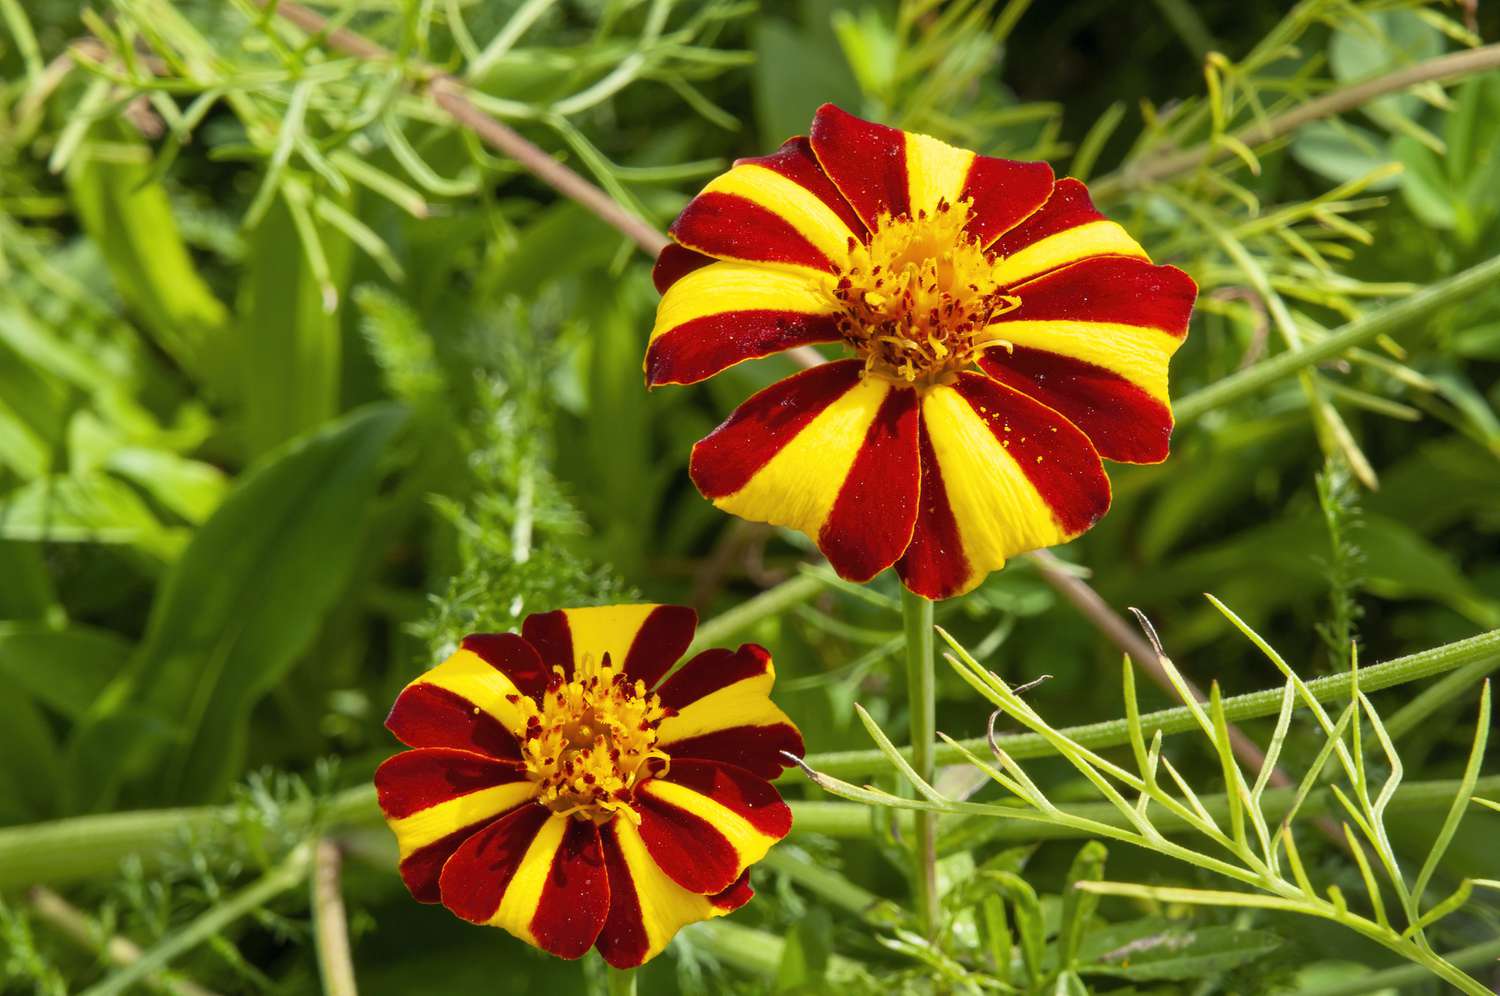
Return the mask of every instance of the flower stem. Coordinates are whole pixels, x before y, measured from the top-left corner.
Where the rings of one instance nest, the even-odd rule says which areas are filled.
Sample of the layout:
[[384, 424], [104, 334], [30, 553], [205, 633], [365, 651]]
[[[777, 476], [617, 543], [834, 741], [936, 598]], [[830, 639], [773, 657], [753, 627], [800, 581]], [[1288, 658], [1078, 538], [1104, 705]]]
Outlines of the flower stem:
[[637, 996], [636, 969], [618, 969], [611, 967], [606, 967], [607, 991], [610, 996]]
[[[935, 771], [935, 687], [932, 602], [902, 588], [902, 607], [906, 644], [907, 679], [913, 766], [920, 777], [930, 783]], [[938, 922], [938, 902], [936, 878], [936, 813], [922, 812], [916, 816], [913, 877], [918, 917], [924, 934], [930, 938], [936, 935]]]

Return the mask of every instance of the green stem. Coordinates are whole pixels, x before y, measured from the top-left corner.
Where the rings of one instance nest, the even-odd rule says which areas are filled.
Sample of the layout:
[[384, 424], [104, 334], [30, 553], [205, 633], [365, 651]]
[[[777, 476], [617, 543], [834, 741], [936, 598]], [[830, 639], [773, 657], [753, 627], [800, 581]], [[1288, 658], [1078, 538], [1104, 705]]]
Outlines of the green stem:
[[790, 579], [748, 600], [704, 623], [698, 629], [694, 639], [687, 652], [689, 656], [703, 649], [722, 645], [731, 637], [736, 636], [764, 619], [778, 615], [790, 608], [809, 600], [825, 587], [817, 577], [803, 574]]
[[636, 969], [617, 969], [611, 966], [606, 968], [607, 992], [610, 996], [636, 996], [637, 991], [636, 974]]
[[313, 865], [311, 877], [311, 908], [313, 916], [315, 949], [324, 996], [356, 996], [358, 992], [350, 949], [347, 919], [341, 884], [342, 856], [337, 844], [326, 838], [316, 842], [313, 851]]
[[167, 967], [173, 960], [216, 935], [238, 919], [263, 906], [274, 897], [299, 885], [306, 876], [310, 860], [310, 847], [305, 844], [298, 846], [285, 860], [249, 886], [204, 913], [144, 953], [139, 960], [111, 975], [85, 992], [83, 996], [110, 996], [127, 992], [147, 978]]
[[1189, 422], [1211, 411], [1262, 389], [1285, 377], [1332, 358], [1383, 335], [1389, 335], [1429, 318], [1436, 309], [1451, 305], [1493, 286], [1500, 280], [1500, 256], [1496, 256], [1343, 325], [1322, 338], [1299, 349], [1286, 351], [1192, 393], [1173, 405], [1178, 424]]
[[831, 904], [882, 928], [901, 923], [907, 916], [900, 907], [852, 882], [841, 874], [819, 863], [799, 848], [783, 843], [770, 851], [761, 862], [762, 866], [784, 875], [799, 886], [821, 897]]
[[[902, 608], [906, 645], [908, 702], [912, 763], [919, 777], [929, 784], [933, 781], [935, 769], [935, 683], [933, 635], [933, 602], [902, 588]], [[915, 819], [913, 880], [918, 916], [924, 934], [931, 939], [937, 933], [939, 913], [936, 877], [936, 852], [937, 818], [936, 813], [919, 813]]]
[[[1303, 990], [1302, 996], [1354, 996], [1385, 989], [1396, 989], [1421, 983], [1428, 980], [1430, 969], [1421, 965], [1409, 964], [1361, 975], [1346, 981]], [[1500, 940], [1494, 940], [1458, 950], [1443, 956], [1443, 960], [1457, 969], [1477, 968], [1500, 958]]]
[[[1493, 660], [1500, 652], [1500, 628], [1476, 636], [1361, 669], [1358, 686], [1365, 694], [1459, 669], [1480, 660]], [[880, 750], [876, 749], [812, 754], [805, 759], [814, 770], [840, 778], [866, 776], [890, 770], [890, 762]], [[1275, 715], [1280, 709], [1282, 693], [1280, 686], [1223, 700], [1225, 719], [1234, 722]], [[1087, 748], [1099, 749], [1127, 744], [1131, 738], [1127, 721], [1120, 719], [1066, 728], [1059, 733]], [[1198, 729], [1197, 722], [1188, 708], [1179, 706], [1141, 716], [1141, 726], [1148, 738], [1157, 728], [1167, 735]], [[1053, 755], [1056, 750], [1037, 733], [998, 736], [998, 744], [1017, 760]], [[1349, 698], [1349, 675], [1335, 674], [1305, 682], [1310, 694], [1321, 703]], [[963, 763], [963, 750], [942, 743], [936, 750], [936, 764]], [[989, 748], [984, 736], [959, 741], [966, 750], [987, 754]], [[908, 761], [914, 758], [910, 747], [901, 749]], [[784, 779], [802, 776], [794, 769]]]

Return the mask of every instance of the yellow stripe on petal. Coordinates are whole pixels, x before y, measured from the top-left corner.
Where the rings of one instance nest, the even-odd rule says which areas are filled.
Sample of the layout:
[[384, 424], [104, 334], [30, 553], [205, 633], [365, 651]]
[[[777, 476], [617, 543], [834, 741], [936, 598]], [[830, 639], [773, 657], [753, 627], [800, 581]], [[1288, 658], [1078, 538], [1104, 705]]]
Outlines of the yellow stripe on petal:
[[688, 787], [658, 778], [648, 782], [642, 787], [642, 791], [668, 804], [698, 816], [723, 835], [737, 854], [739, 865], [735, 873], [736, 878], [747, 867], [760, 860], [779, 839], [760, 832], [745, 818], [710, 798]]
[[814, 246], [831, 260], [843, 260], [848, 254], [848, 241], [854, 234], [841, 218], [816, 195], [790, 178], [758, 164], [746, 163], [735, 167], [711, 181], [701, 192], [727, 194], [746, 198], [785, 220]]
[[744, 726], [791, 725], [791, 721], [769, 698], [775, 679], [774, 668], [767, 662], [767, 672], [728, 685], [698, 699], [675, 714], [663, 719], [658, 728], [658, 744], [668, 750], [672, 744], [721, 730]]
[[414, 852], [464, 828], [501, 814], [522, 804], [537, 794], [537, 785], [530, 781], [518, 781], [495, 786], [445, 801], [400, 819], [387, 820], [396, 837], [402, 860]]
[[538, 944], [529, 927], [536, 914], [557, 851], [564, 837], [570, 817], [554, 813], [541, 825], [506, 888], [499, 907], [489, 924], [500, 927], [533, 945]]
[[880, 377], [866, 377], [826, 407], [762, 467], [739, 490], [713, 501], [718, 508], [747, 519], [800, 530], [816, 541], [861, 448], [891, 384]]
[[[1182, 344], [1182, 339], [1152, 328], [1110, 323], [1057, 321], [1020, 321], [996, 323], [991, 329], [1011, 344], [1042, 350], [1087, 362], [1115, 373], [1134, 383], [1163, 403], [1168, 403], [1168, 360]], [[997, 362], [1004, 364], [1004, 349], [997, 349], [994, 354]]]
[[511, 698], [520, 694], [515, 685], [499, 670], [471, 651], [460, 649], [441, 664], [415, 679], [407, 687], [423, 684], [431, 685], [451, 692], [470, 702], [499, 721], [508, 730], [516, 734], [524, 729], [524, 716]]
[[935, 212], [940, 201], [945, 200], [951, 205], [956, 205], [963, 191], [975, 154], [967, 150], [956, 148], [929, 136], [916, 133], [906, 133], [906, 167], [911, 211], [914, 217], [919, 211], [926, 211], [929, 215]]
[[967, 402], [952, 388], [936, 387], [924, 398], [923, 416], [964, 551], [974, 575], [980, 577], [1001, 567], [1009, 557], [1022, 552], [1053, 545], [1068, 539], [1050, 509], [1015, 460]]
[[693, 893], [680, 886], [659, 868], [648, 852], [638, 830], [629, 820], [619, 819], [613, 825], [615, 836], [631, 877], [648, 943], [648, 950], [643, 960], [648, 960], [661, 952], [679, 929], [689, 924], [724, 914], [730, 910], [717, 907], [705, 896]]
[[633, 641], [647, 618], [658, 606], [654, 604], [588, 607], [564, 610], [572, 640], [575, 668], [582, 664], [586, 656], [598, 665], [607, 654], [617, 669], [623, 666]]
[[1005, 258], [994, 271], [997, 283], [1008, 286], [1038, 274], [1087, 257], [1102, 255], [1119, 255], [1148, 258], [1144, 249], [1116, 222], [1101, 220], [1080, 225], [1041, 239]]
[[763, 310], [800, 312], [810, 314], [832, 314], [837, 310], [830, 291], [832, 277], [800, 271], [773, 270], [763, 266], [721, 261], [698, 269], [681, 278], [670, 287], [659, 304], [651, 339], [695, 319], [728, 312]]

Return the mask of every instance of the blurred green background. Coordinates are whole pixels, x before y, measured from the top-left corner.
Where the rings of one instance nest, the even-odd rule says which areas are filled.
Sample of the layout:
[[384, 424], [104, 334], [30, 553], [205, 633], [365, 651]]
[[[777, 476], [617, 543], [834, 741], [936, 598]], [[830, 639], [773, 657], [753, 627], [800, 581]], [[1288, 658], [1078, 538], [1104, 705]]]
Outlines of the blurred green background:
[[[689, 447], [754, 390], [795, 369], [781, 358], [746, 364], [692, 389], [643, 390], [640, 363], [655, 304], [647, 259], [619, 235], [456, 127], [411, 84], [426, 63], [466, 77], [482, 105], [661, 228], [708, 177], [803, 130], [822, 101], [999, 156], [1049, 159], [1061, 173], [1095, 179], [1294, 107], [1322, 93], [1500, 36], [1500, 9], [1487, 5], [1265, 0], [950, 4], [399, 0], [316, 8], [394, 51], [394, 60], [354, 60], [248, 5], [205, 0], [0, 0], [0, 824], [236, 800], [241, 817], [163, 841], [159, 856], [68, 884], [68, 898], [104, 928], [150, 947], [285, 851], [285, 808], [361, 782], [396, 745], [380, 724], [398, 689], [470, 631], [511, 628], [526, 612], [614, 598], [689, 603], [707, 619], [802, 573], [817, 557], [800, 538], [725, 518], [697, 495], [685, 475]], [[1111, 605], [1145, 610], [1184, 672], [1237, 694], [1281, 679], [1200, 595], [1212, 591], [1258, 628], [1307, 678], [1346, 666], [1349, 641], [1372, 663], [1500, 626], [1500, 292], [1493, 288], [1403, 331], [1184, 425], [1164, 466], [1113, 469], [1114, 511], [1064, 551]], [[1203, 287], [1198, 319], [1171, 372], [1179, 397], [1289, 347], [1255, 275], [1275, 291], [1303, 340], [1500, 252], [1500, 73], [1388, 95], [1258, 148], [1253, 170], [1238, 156], [1145, 188], [1117, 182], [1100, 205]], [[407, 899], [378, 825], [344, 837], [356, 967], [365, 993], [576, 991], [598, 968], [560, 963]], [[818, 752], [871, 746], [851, 707], [857, 700], [891, 731], [905, 726], [894, 579], [878, 578], [868, 599], [824, 582], [743, 633], [775, 652], [780, 700]], [[1117, 652], [1021, 560], [938, 618], [995, 670], [1016, 682], [1053, 675], [1029, 700], [1058, 726], [1120, 716]], [[817, 991], [828, 951], [862, 962], [880, 990], [929, 991], [930, 970], [769, 868], [755, 880], [762, 898], [734, 919], [794, 940], [777, 984], [743, 973], [689, 933], [646, 973], [643, 991]], [[317, 986], [304, 900], [288, 895], [180, 960], [182, 975], [220, 991], [306, 991]], [[1350, 934], [1266, 916], [1282, 946], [1194, 982], [1095, 981], [1122, 992], [1257, 992], [1390, 959]], [[0, 965], [12, 991], [79, 989], [106, 973], [96, 954], [35, 915], [23, 866], [3, 876]], [[1456, 778], [1468, 750], [1476, 687], [1456, 691], [1400, 744], [1408, 779]], [[794, 846], [877, 894], [905, 902], [898, 846], [877, 817], [862, 840], [799, 836]], [[1500, 816], [1473, 814], [1446, 860], [1450, 874], [1495, 874]], [[939, 730], [980, 735], [988, 708], [940, 665]], [[1077, 845], [1062, 841], [1030, 854], [1029, 877], [1052, 894]], [[1448, 948], [1497, 936], [1492, 899], [1447, 929]], [[1400, 846], [1417, 846], [1431, 818], [1391, 817]], [[1061, 767], [1043, 767], [1056, 798], [1090, 797]], [[1211, 778], [1216, 761], [1187, 750], [1173, 762]], [[1131, 880], [1176, 873], [1127, 854]], [[1353, 874], [1332, 848], [1316, 860], [1336, 881]]]

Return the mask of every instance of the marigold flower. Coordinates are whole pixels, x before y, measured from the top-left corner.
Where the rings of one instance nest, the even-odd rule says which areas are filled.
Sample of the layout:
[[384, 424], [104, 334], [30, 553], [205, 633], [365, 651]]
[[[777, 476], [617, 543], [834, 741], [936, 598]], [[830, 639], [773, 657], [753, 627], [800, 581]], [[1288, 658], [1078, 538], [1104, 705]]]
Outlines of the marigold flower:
[[644, 364], [648, 385], [696, 383], [736, 363], [812, 343], [844, 342], [856, 356], [803, 371], [754, 395], [693, 449], [690, 473], [702, 494], [733, 514], [800, 530], [813, 538], [841, 576], [862, 582], [894, 564], [908, 589], [932, 599], [967, 592], [1014, 554], [1063, 542], [1085, 532], [1109, 507], [1110, 487], [1100, 459], [1147, 464], [1166, 458], [1172, 424], [1167, 387], [1168, 360], [1182, 342], [1197, 290], [1178, 268], [1154, 265], [1127, 232], [1095, 210], [1083, 182], [1055, 178], [1049, 165], [990, 158], [822, 106], [807, 137], [792, 138], [772, 155], [740, 160], [693, 199], [675, 222], [653, 273], [661, 300]]
[[693, 610], [679, 606], [629, 605], [552, 611], [526, 617], [520, 633], [467, 636], [457, 653], [404, 688], [385, 724], [410, 749], [385, 761], [375, 774], [379, 803], [399, 843], [401, 876], [417, 900], [441, 903], [465, 920], [501, 927], [528, 943], [564, 958], [578, 958], [593, 946], [615, 967], [637, 966], [661, 951], [679, 927], [732, 911], [752, 898], [747, 869], [791, 829], [791, 812], [770, 782], [786, 765], [780, 751], [803, 753], [801, 734], [768, 697], [775, 677], [770, 655], [757, 645], [703, 651], [663, 680], [691, 642], [697, 619]]

